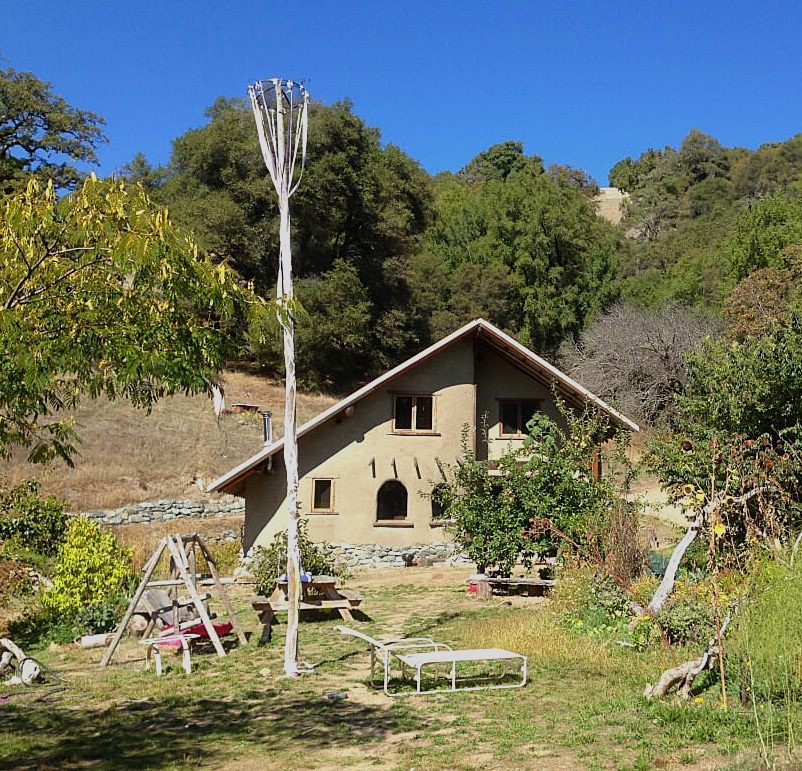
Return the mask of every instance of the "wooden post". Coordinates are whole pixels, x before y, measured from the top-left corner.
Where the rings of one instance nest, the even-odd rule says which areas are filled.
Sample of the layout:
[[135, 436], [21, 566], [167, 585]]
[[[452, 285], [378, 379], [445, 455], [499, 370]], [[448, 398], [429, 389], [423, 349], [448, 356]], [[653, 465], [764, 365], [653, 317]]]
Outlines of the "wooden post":
[[176, 562], [179, 573], [184, 580], [191, 597], [197, 608], [210, 639], [214, 646], [216, 651], [220, 657], [225, 657], [226, 653], [222, 645], [212, 622], [203, 604], [203, 603], [190, 579], [187, 571], [180, 561], [178, 549], [171, 536], [166, 536], [167, 546]]
[[190, 550], [190, 574], [193, 580], [193, 585], [197, 588], [197, 572], [196, 549], [196, 542], [194, 538], [192, 539]]
[[218, 574], [215, 561], [209, 552], [203, 540], [200, 535], [196, 535], [195, 540], [200, 548], [208, 564], [213, 579], [225, 608], [230, 618], [235, 631], [239, 640], [243, 645], [247, 643], [247, 639], [237, 619], [233, 606], [232, 606]]
[[[284, 463], [286, 474], [287, 504], [287, 555], [288, 599], [289, 604], [284, 666], [285, 675], [292, 678], [299, 675], [298, 629], [300, 594], [300, 557], [298, 543], [298, 465], [294, 328], [295, 301], [293, 288], [289, 199], [300, 183], [306, 156], [308, 94], [301, 84], [276, 78], [248, 87], [262, 154], [278, 197], [280, 220], [279, 238], [280, 242], [277, 290], [277, 318], [283, 333], [285, 377]], [[301, 169], [298, 179], [294, 181], [294, 166], [300, 147]], [[275, 100], [275, 108], [267, 103], [266, 92], [271, 90]], [[300, 102], [297, 106], [297, 126], [294, 125], [295, 98]]]
[[167, 544], [167, 539], [165, 536], [162, 540], [151, 558], [145, 566], [145, 572], [143, 578], [138, 587], [122, 621], [113, 638], [100, 664], [101, 668], [107, 666], [128, 624], [141, 597], [145, 590], [157, 564]]

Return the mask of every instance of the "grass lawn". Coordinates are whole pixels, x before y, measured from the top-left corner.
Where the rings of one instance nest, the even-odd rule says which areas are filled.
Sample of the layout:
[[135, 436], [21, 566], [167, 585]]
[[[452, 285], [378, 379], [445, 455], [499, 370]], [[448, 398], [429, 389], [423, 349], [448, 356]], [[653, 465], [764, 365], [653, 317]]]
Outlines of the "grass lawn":
[[[375, 636], [426, 635], [458, 647], [505, 647], [529, 655], [530, 679], [526, 688], [389, 699], [366, 685], [370, 659], [364, 644], [333, 631], [341, 621], [334, 613], [301, 621], [302, 658], [315, 664], [315, 672], [292, 681], [283, 678], [283, 625], [277, 626], [269, 647], [238, 646], [233, 635], [229, 656], [219, 659], [210, 647], [194, 650], [192, 676], [182, 674], [179, 658], [164, 657], [170, 669], [163, 678], [144, 670], [144, 648], [135, 641], [123, 642], [107, 670], [97, 667], [104, 651], [55, 648], [26, 651], [72, 682], [68, 689], [48, 694], [0, 689], [0, 717], [0, 769], [360, 769], [546, 769], [759, 768], [759, 735], [750, 709], [718, 709], [715, 686], [690, 703], [665, 700], [648, 704], [639, 694], [672, 661], [665, 652], [642, 654], [561, 630], [547, 602], [522, 598], [476, 601], [467, 595], [463, 582], [466, 570], [434, 567], [376, 572], [347, 582], [365, 595], [364, 617], [353, 626]], [[248, 603], [249, 587], [235, 587], [234, 599], [242, 625], [258, 640], [258, 620]], [[760, 732], [770, 749], [785, 746], [788, 724], [770, 732], [767, 713]], [[346, 692], [346, 699], [328, 700], [326, 691]]]

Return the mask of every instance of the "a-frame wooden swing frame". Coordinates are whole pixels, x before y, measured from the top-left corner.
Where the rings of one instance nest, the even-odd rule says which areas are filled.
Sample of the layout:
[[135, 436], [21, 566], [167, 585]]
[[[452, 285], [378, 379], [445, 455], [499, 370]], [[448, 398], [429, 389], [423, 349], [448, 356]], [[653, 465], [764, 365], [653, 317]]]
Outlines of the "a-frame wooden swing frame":
[[[213, 581], [241, 644], [247, 644], [247, 640], [240, 625], [218, 574], [215, 562], [201, 536], [196, 534], [182, 536], [178, 535], [166, 535], [144, 567], [144, 575], [112, 640], [100, 664], [103, 668], [109, 663], [145, 590], [150, 587], [168, 587], [172, 603], [174, 632], [179, 633], [184, 628], [195, 626], [199, 623], [197, 618], [179, 623], [179, 610], [178, 587], [184, 587], [189, 594], [190, 604], [194, 606], [218, 655], [224, 658], [226, 654], [204, 603], [204, 599], [197, 590], [196, 547], [200, 550], [206, 561]], [[170, 554], [170, 578], [166, 580], [152, 580], [153, 574], [163, 554]]]

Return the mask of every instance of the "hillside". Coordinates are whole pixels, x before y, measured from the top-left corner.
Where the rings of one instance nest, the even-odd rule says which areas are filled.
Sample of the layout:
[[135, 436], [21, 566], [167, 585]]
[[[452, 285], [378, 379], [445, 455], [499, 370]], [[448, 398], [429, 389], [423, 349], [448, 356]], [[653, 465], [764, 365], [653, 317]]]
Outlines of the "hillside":
[[597, 214], [604, 219], [614, 225], [619, 224], [623, 217], [622, 205], [627, 195], [622, 191], [614, 187], [601, 187], [594, 201], [597, 205]]
[[[110, 403], [106, 398], [87, 402], [75, 415], [83, 441], [73, 469], [57, 462], [50, 470], [28, 465], [22, 452], [11, 461], [0, 463], [0, 474], [7, 484], [13, 484], [32, 475], [42, 480], [43, 492], [64, 498], [70, 511], [107, 509], [148, 500], [205, 497], [193, 481], [197, 475], [208, 483], [259, 449], [263, 441], [262, 419], [257, 413], [224, 414], [217, 420], [210, 397], [197, 395], [192, 397], [177, 396], [160, 401], [149, 415], [123, 402]], [[224, 377], [227, 406], [242, 401], [272, 411], [274, 437], [282, 436], [284, 395], [283, 384], [260, 376], [241, 372], [226, 372]], [[298, 419], [301, 424], [335, 402], [333, 398], [320, 395], [298, 394]]]

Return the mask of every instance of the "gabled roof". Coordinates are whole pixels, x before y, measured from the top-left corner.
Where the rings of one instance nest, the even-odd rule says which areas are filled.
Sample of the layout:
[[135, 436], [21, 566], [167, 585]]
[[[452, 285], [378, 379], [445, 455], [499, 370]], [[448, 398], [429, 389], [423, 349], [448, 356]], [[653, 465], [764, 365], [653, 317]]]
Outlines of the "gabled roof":
[[[609, 417], [614, 424], [639, 432], [638, 425], [611, 407], [571, 378], [490, 323], [482, 319], [476, 319], [375, 379], [319, 414], [298, 428], [297, 434], [299, 438], [340, 413], [424, 361], [457, 342], [472, 335], [479, 339], [547, 388], [554, 384], [562, 397], [572, 406], [579, 406], [588, 401]], [[262, 463], [283, 448], [283, 438], [265, 446], [257, 453], [215, 481], [207, 488], [208, 492], [235, 492], [247, 476]]]

